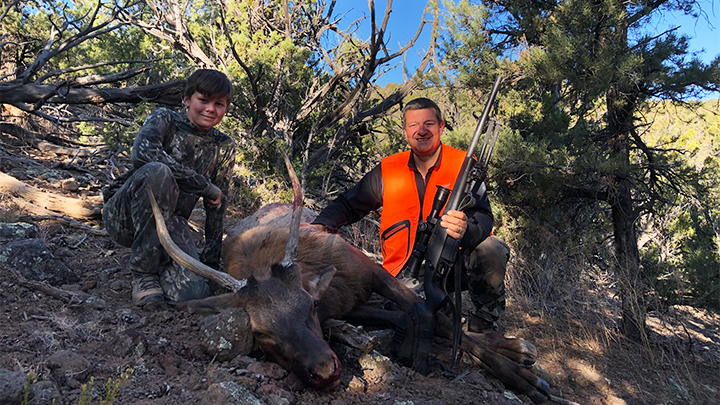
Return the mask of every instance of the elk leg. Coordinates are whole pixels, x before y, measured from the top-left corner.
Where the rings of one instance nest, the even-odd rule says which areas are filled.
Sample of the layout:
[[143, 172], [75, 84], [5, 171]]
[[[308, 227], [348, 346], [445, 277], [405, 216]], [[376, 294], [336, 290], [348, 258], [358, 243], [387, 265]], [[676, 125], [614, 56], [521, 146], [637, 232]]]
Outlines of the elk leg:
[[391, 329], [395, 327], [404, 315], [404, 311], [395, 311], [377, 308], [365, 305], [355, 306], [351, 312], [343, 316], [343, 319], [354, 325], [361, 325], [385, 328]]
[[[507, 338], [499, 333], [476, 333], [463, 331], [463, 341], [480, 342], [484, 348], [499, 354], [517, 363], [529, 366], [533, 365], [536, 360], [537, 350], [531, 343], [519, 338]], [[442, 312], [436, 313], [436, 335], [450, 339], [452, 338], [452, 322], [450, 318]]]
[[382, 268], [380, 268], [374, 273], [373, 280], [372, 291], [397, 304], [405, 310], [409, 309], [415, 302], [421, 301], [421, 298], [408, 288], [404, 284]]
[[[497, 333], [485, 334], [463, 332], [461, 347], [478, 359], [484, 366], [507, 386], [521, 393], [529, 396], [534, 403], [544, 403], [550, 395], [550, 389], [548, 384], [529, 370], [525, 368], [520, 364], [531, 365], [535, 363], [536, 348], [522, 339], [509, 339]], [[436, 335], [448, 338], [452, 337], [451, 320], [444, 313], [438, 313], [436, 317]]]

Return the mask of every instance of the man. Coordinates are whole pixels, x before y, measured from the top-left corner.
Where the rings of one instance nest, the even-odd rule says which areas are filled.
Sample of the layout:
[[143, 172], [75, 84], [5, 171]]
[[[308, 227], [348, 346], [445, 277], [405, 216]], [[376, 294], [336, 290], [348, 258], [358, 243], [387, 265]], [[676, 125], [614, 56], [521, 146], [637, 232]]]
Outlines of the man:
[[[427, 218], [430, 211], [437, 184], [452, 189], [466, 153], [441, 143], [441, 138], [445, 126], [440, 109], [432, 100], [419, 98], [409, 102], [403, 110], [403, 132], [411, 150], [385, 157], [381, 163], [363, 177], [359, 183], [339, 196], [312, 223], [330, 232], [336, 232], [339, 227], [358, 221], [371, 211], [382, 207], [380, 233], [384, 268], [394, 276], [398, 275], [409, 258], [413, 248], [418, 222]], [[510, 251], [504, 242], [490, 234], [493, 226], [494, 220], [484, 186], [476, 184], [472, 192], [477, 203], [463, 212], [451, 210], [441, 218], [440, 226], [446, 228], [449, 236], [460, 240], [463, 255], [463, 278], [466, 282], [475, 308], [470, 313], [468, 326], [471, 331], [486, 332], [498, 329], [497, 320], [505, 311], [504, 275]]]
[[[134, 168], [104, 191], [103, 223], [111, 238], [120, 245], [131, 248], [129, 267], [133, 275], [132, 288], [132, 303], [148, 310], [208, 296], [210, 291], [206, 280], [188, 271], [172, 261], [159, 242], [146, 188], [150, 187], [166, 220], [168, 229], [173, 239], [183, 251], [215, 268], [219, 266], [224, 219], [227, 203], [227, 196], [235, 160], [235, 145], [231, 138], [214, 127], [222, 121], [232, 98], [233, 86], [224, 74], [215, 70], [201, 69], [194, 72], [187, 80], [183, 97], [186, 112], [180, 113], [161, 107], [152, 111], [138, 132], [132, 149], [131, 158]], [[205, 245], [202, 255], [198, 255], [187, 220], [200, 196], [206, 212]]]

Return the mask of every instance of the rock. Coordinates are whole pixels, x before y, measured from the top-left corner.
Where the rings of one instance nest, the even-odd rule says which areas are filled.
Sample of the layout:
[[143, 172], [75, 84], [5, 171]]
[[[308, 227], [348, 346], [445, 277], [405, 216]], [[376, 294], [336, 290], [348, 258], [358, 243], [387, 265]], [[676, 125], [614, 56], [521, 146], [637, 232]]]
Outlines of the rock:
[[81, 355], [68, 350], [63, 350], [57, 352], [50, 356], [46, 362], [48, 368], [52, 377], [60, 385], [66, 385], [69, 379], [73, 379], [79, 382], [85, 382], [90, 372], [91, 363]]
[[99, 281], [95, 280], [89, 280], [84, 282], [81, 285], [81, 290], [84, 292], [88, 292], [88, 291], [96, 288]]
[[56, 257], [65, 258], [69, 258], [74, 256], [75, 254], [72, 250], [66, 247], [60, 247], [56, 249], [55, 248], [54, 254]]
[[351, 392], [354, 392], [361, 393], [365, 392], [365, 382], [357, 376], [353, 376], [350, 382], [349, 382], [347, 390]]
[[114, 341], [112, 345], [113, 346], [112, 351], [114, 355], [120, 357], [124, 357], [130, 355], [134, 346], [133, 339], [124, 332], [119, 332], [116, 336]]
[[127, 280], [121, 279], [117, 279], [110, 283], [109, 288], [114, 291], [117, 292], [121, 292], [124, 290], [129, 290], [130, 288], [131, 283]]
[[210, 385], [224, 382], [229, 381], [234, 381], [235, 379], [234, 375], [226, 368], [218, 367], [214, 365], [208, 368], [206, 375], [207, 380]]
[[94, 296], [90, 296], [83, 301], [90, 307], [97, 310], [102, 310], [107, 309], [108, 305], [106, 301], [98, 297]]
[[60, 403], [61, 395], [60, 391], [55, 383], [48, 380], [36, 382], [31, 388], [32, 390], [33, 399], [30, 403], [37, 405], [54, 405], [52, 404]]
[[207, 353], [211, 356], [216, 357], [216, 360], [222, 362], [231, 360], [235, 357], [248, 354], [253, 349], [253, 337], [250, 325], [249, 317], [243, 308], [232, 308], [224, 311], [219, 314], [207, 317], [201, 322], [201, 329], [203, 336], [201, 344]]
[[180, 367], [182, 363], [182, 359], [174, 350], [170, 348], [166, 348], [160, 358], [160, 363], [162, 367], [169, 376], [177, 376], [180, 371]]
[[255, 358], [243, 355], [241, 355], [233, 358], [228, 364], [229, 368], [240, 369], [247, 369], [251, 363], [257, 362]]
[[263, 397], [264, 401], [269, 405], [289, 405], [292, 403], [289, 399], [279, 395], [275, 394], [270, 394], [268, 395]]
[[117, 309], [116, 314], [121, 323], [124, 324], [130, 325], [138, 323], [142, 320], [142, 316], [129, 309]]
[[287, 389], [294, 392], [298, 392], [303, 390], [305, 388], [304, 383], [299, 377], [296, 373], [290, 373], [286, 379], [284, 380], [284, 384]]
[[25, 387], [27, 380], [26, 374], [22, 372], [0, 369], [0, 404], [19, 405], [22, 403], [24, 397]]
[[288, 405], [294, 401], [294, 394], [289, 392], [275, 384], [271, 383], [270, 384], [266, 384], [259, 387], [256, 392], [257, 394], [262, 395], [261, 397], [266, 403], [276, 405]]
[[258, 361], [249, 365], [248, 368], [249, 371], [255, 374], [261, 375], [272, 379], [277, 380], [283, 379], [287, 375], [287, 371], [279, 365], [275, 363]]
[[13, 241], [29, 239], [33, 239], [38, 237], [38, 231], [36, 226], [28, 223], [8, 223], [0, 222], [0, 240]]
[[216, 405], [262, 405], [262, 402], [250, 391], [246, 388], [234, 382], [228, 381], [229, 382], [224, 382], [213, 384], [207, 390], [204, 403], [210, 403]]
[[77, 380], [74, 378], [68, 378], [66, 382], [66, 384], [70, 389], [75, 390], [80, 388], [82, 384]]
[[363, 377], [369, 386], [374, 385], [378, 385], [382, 383], [387, 383], [392, 381], [393, 367], [393, 363], [388, 357], [384, 356], [377, 352], [374, 351], [369, 354], [363, 355], [358, 359], [358, 361], [363, 371]]
[[15, 241], [0, 245], [0, 263], [5, 265], [13, 269], [26, 279], [38, 281], [44, 281], [55, 286], [76, 282], [80, 280], [78, 276], [66, 267], [64, 263], [56, 259], [41, 240], [37, 239], [27, 239], [29, 240]]
[[61, 187], [63, 190], [70, 191], [77, 191], [79, 188], [79, 184], [74, 178], [70, 178], [61, 181]]

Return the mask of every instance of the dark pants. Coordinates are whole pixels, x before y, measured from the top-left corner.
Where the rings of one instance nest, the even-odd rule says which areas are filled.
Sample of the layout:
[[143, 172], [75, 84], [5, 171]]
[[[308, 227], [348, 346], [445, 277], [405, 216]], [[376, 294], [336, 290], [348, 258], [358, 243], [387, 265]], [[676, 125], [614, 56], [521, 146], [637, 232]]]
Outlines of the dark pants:
[[206, 280], [185, 269], [170, 259], [158, 239], [154, 218], [146, 189], [149, 185], [162, 212], [169, 232], [176, 244], [184, 251], [198, 260], [198, 253], [186, 218], [174, 214], [179, 193], [179, 189], [170, 169], [162, 163], [153, 162], [144, 165], [134, 173], [125, 183], [105, 204], [103, 210], [103, 223], [111, 238], [120, 245], [131, 248], [129, 267], [133, 273], [158, 274], [167, 302], [175, 303], [209, 296], [210, 291]]

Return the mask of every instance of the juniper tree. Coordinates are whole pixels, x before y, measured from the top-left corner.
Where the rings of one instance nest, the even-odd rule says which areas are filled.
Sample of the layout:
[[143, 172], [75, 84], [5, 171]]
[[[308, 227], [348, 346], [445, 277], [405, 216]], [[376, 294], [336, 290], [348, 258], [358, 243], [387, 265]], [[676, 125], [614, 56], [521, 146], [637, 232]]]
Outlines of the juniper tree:
[[[495, 71], [506, 70], [511, 84], [504, 108], [519, 141], [528, 145], [523, 153], [533, 154], [530, 164], [515, 164], [507, 179], [517, 179], [534, 171], [534, 179], [548, 186], [545, 190], [535, 189], [535, 195], [542, 194], [554, 201], [582, 198], [588, 206], [600, 202], [608, 205], [622, 305], [622, 331], [634, 339], [643, 339], [645, 318], [644, 287], [637, 241], [637, 221], [641, 215], [673, 202], [676, 196], [684, 192], [689, 173], [669, 150], [646, 144], [641, 135], [649, 120], [641, 112], [651, 100], [667, 99], [679, 102], [717, 91], [720, 84], [720, 56], [707, 65], [688, 50], [688, 37], [677, 34], [677, 27], [654, 35], [646, 27], [652, 18], [667, 12], [682, 12], [702, 19], [704, 14], [697, 2], [685, 0], [630, 1], [606, 0], [527, 1], [519, 0], [490, 0], [482, 3], [463, 1], [449, 6], [448, 31], [445, 54], [448, 68], [458, 74], [459, 82], [470, 87], [486, 86]], [[530, 182], [517, 186], [533, 188]]]

